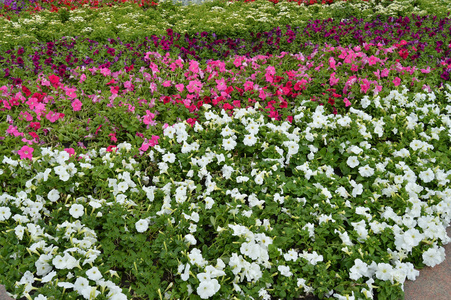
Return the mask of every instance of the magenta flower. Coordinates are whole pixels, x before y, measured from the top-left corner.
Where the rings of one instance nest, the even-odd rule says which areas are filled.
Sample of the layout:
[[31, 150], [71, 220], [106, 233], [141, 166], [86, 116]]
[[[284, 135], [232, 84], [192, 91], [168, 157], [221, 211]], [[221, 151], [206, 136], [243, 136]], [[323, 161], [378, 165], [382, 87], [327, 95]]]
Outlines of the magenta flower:
[[49, 111], [47, 115], [46, 116], [46, 117], [49, 121], [53, 123], [57, 121], [59, 118], [59, 113], [51, 111]]
[[82, 102], [77, 99], [72, 102], [73, 111], [80, 111], [82, 106]]
[[20, 159], [24, 159], [27, 158], [31, 160], [32, 160], [32, 154], [34, 150], [32, 147], [24, 146], [18, 151], [19, 156], [20, 154]]
[[36, 106], [39, 103], [37, 98], [31, 97], [30, 97], [27, 102], [27, 103], [29, 106], [32, 111]]
[[361, 89], [361, 93], [362, 92], [366, 94], [369, 89], [371, 84], [370, 83], [366, 78], [361, 81], [364, 82], [360, 85]]
[[336, 62], [333, 57], [330, 57], [329, 60], [329, 65], [331, 69], [336, 70]]
[[66, 90], [65, 91], [67, 96], [72, 98], [76, 98], [77, 96], [75, 92], [76, 90], [76, 88], [66, 88]]
[[339, 78], [336, 78], [335, 75], [337, 73], [333, 72], [330, 76], [330, 86], [334, 86], [334, 85], [338, 84], [339, 80]]
[[107, 68], [101, 68], [100, 71], [102, 75], [107, 76], [111, 75], [111, 71]]
[[176, 88], [180, 93], [183, 92], [184, 88], [184, 84], [182, 83], [178, 84], [175, 85]]
[[203, 85], [201, 81], [195, 80], [194, 81], [190, 81], [189, 85], [187, 86], [187, 90], [191, 93], [198, 92], [196, 93], [200, 93], [201, 90]]
[[351, 106], [351, 102], [346, 98], [344, 98], [343, 101], [345, 103], [345, 107]]
[[154, 120], [153, 122], [153, 118], [155, 117], [155, 114], [152, 113], [148, 110], [146, 110], [146, 114], [143, 118], [143, 123], [147, 125], [149, 124], [154, 125], [156, 124]]
[[382, 71], [381, 76], [382, 77], [387, 77], [389, 74], [389, 70], [386, 68]]
[[225, 82], [224, 78], [219, 79], [221, 80], [215, 80], [217, 84], [217, 87], [218, 91], [222, 91], [226, 89], [227, 87], [227, 86]]
[[65, 148], [64, 150], [71, 156], [75, 154], [75, 149], [73, 148]]
[[378, 62], [378, 58], [377, 58], [373, 55], [369, 58], [368, 63], [370, 66], [372, 65], [374, 65]]
[[244, 90], [247, 91], [252, 90], [254, 87], [254, 85], [252, 81], [246, 81], [244, 85]]
[[113, 94], [118, 94], [119, 88], [119, 86], [111, 86], [110, 88], [110, 92]]
[[189, 70], [194, 73], [197, 74], [199, 71], [199, 67], [198, 69], [199, 63], [197, 61], [191, 60], [189, 63]]
[[401, 82], [401, 79], [399, 77], [395, 77], [395, 80], [394, 78], [393, 82], [395, 86], [399, 86]]
[[11, 134], [9, 135], [14, 135], [15, 137], [19, 136], [23, 136], [24, 135], [23, 132], [19, 132], [16, 126], [10, 125], [6, 131], [6, 133]]

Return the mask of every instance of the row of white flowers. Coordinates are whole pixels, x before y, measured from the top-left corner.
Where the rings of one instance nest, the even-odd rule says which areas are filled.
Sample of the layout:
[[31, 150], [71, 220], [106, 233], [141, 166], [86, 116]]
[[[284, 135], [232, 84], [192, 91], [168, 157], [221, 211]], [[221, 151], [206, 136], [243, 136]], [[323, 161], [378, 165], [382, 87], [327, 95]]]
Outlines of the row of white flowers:
[[[117, 275], [115, 271], [102, 268], [100, 236], [106, 234], [88, 226], [82, 222], [89, 211], [98, 218], [106, 218], [109, 211], [118, 203], [128, 209], [130, 216], [136, 219], [135, 228], [125, 228], [129, 235], [146, 235], [158, 219], [165, 219], [184, 242], [185, 249], [180, 250], [172, 289], [167, 289], [166, 298], [183, 290], [206, 299], [213, 296], [244, 297], [249, 283], [258, 288], [258, 297], [265, 299], [283, 283], [293, 284], [298, 293], [315, 292], [317, 287], [310, 272], [331, 269], [339, 272], [341, 261], [349, 261], [344, 280], [359, 281], [360, 288], [342, 295], [329, 285], [327, 294], [338, 299], [368, 298], [373, 299], [375, 285], [384, 281], [403, 286], [406, 279], [414, 280], [419, 273], [408, 258], [421, 256], [423, 265], [433, 266], [442, 262], [445, 256], [442, 245], [451, 241], [445, 231], [451, 219], [450, 165], [438, 164], [449, 152], [451, 133], [451, 94], [420, 93], [413, 95], [405, 88], [382, 98], [362, 98], [366, 111], [351, 109], [347, 115], [327, 115], [323, 107], [306, 100], [294, 110], [294, 122], [267, 122], [258, 107], [234, 110], [233, 116], [223, 111], [216, 113], [206, 104], [205, 121], [191, 128], [187, 123], [178, 123], [165, 129], [158, 145], [148, 151], [149, 162], [143, 165], [132, 157], [139, 152], [127, 143], [120, 144], [116, 152], [91, 149], [74, 160], [63, 150], [44, 148], [31, 165], [9, 157], [3, 157], [1, 176], [23, 172], [28, 176], [24, 189], [0, 195], [0, 230], [14, 232], [17, 244], [24, 244], [36, 263], [16, 282], [19, 297], [28, 295], [36, 286], [37, 282], [75, 291], [86, 299], [92, 299], [101, 294], [110, 299], [127, 299], [119, 283], [105, 278]], [[104, 169], [109, 170], [101, 199], [97, 199], [98, 191], [88, 195], [87, 188]], [[56, 227], [56, 232], [51, 233], [50, 210], [63, 201], [66, 208], [60, 211], [68, 219]], [[230, 244], [218, 254], [201, 242], [214, 234], [213, 242]], [[340, 258], [335, 260], [325, 240], [339, 240], [333, 254]], [[284, 240], [280, 235], [287, 234], [287, 225], [296, 232]], [[26, 253], [10, 253], [12, 259], [21, 259]], [[71, 247], [62, 248], [61, 239], [70, 242]], [[84, 275], [73, 276], [76, 269], [82, 270]], [[49, 181], [60, 183], [56, 186], [48, 186]], [[375, 238], [380, 244], [374, 249]], [[314, 269], [303, 270], [308, 264]]]

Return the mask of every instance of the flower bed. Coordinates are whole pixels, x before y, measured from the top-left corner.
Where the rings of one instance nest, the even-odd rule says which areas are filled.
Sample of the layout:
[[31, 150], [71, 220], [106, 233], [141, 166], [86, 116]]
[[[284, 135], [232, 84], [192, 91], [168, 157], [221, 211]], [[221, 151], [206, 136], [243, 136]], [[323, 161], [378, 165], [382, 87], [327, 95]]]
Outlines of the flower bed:
[[[319, 298], [354, 299], [402, 299], [405, 280], [415, 280], [423, 266], [434, 266], [445, 260], [444, 245], [450, 241], [445, 231], [451, 220], [450, 158], [451, 116], [450, 54], [447, 18], [405, 16], [388, 19], [393, 25], [378, 19], [350, 19], [336, 28], [332, 20], [311, 21], [303, 27], [275, 28], [265, 32], [252, 32], [238, 39], [203, 30], [189, 36], [165, 27], [163, 36], [154, 35], [140, 40], [117, 38], [97, 41], [87, 38], [66, 38], [7, 48], [0, 54], [0, 270], [0, 281], [14, 298], [59, 299], [295, 299], [312, 293]], [[399, 38], [393, 33], [418, 23], [416, 32]], [[337, 35], [336, 45], [323, 40]], [[46, 31], [38, 29], [36, 37]]]

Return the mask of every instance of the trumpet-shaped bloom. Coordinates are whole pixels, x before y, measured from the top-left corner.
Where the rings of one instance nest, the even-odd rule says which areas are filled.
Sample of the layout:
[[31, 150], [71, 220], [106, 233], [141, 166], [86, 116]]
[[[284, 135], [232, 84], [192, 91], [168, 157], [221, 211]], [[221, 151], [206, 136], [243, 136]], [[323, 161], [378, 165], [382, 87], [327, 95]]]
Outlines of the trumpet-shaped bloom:
[[34, 150], [32, 147], [24, 146], [18, 151], [19, 156], [20, 154], [20, 159], [24, 159], [27, 158], [31, 160], [33, 156], [32, 154]]

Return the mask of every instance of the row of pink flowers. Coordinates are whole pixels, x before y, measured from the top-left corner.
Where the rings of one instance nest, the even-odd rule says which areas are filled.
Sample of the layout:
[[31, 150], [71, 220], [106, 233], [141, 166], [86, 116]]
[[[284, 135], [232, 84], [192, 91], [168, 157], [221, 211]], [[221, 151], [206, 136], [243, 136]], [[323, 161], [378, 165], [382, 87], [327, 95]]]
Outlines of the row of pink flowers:
[[[87, 121], [85, 138], [96, 137], [104, 130], [110, 141], [117, 142], [121, 128], [106, 116], [104, 122], [91, 123], [90, 106], [112, 111], [122, 107], [124, 112], [130, 114], [130, 119], [143, 124], [133, 135], [142, 138], [141, 150], [145, 151], [158, 142], [157, 135], [149, 139], [142, 133], [159, 124], [169, 125], [158, 116], [164, 111], [171, 110], [176, 111], [179, 117], [176, 121], [184, 119], [193, 125], [199, 117], [199, 109], [205, 104], [211, 104], [232, 113], [233, 108], [251, 106], [258, 101], [267, 111], [267, 117], [276, 120], [285, 119], [292, 122], [290, 112], [298, 97], [303, 97], [329, 107], [333, 113], [353, 105], [353, 100], [372, 91], [374, 96], [383, 91], [383, 87], [389, 89], [402, 85], [420, 83], [424, 89], [429, 89], [425, 75], [434, 70], [429, 68], [419, 70], [414, 66], [403, 66], [400, 61], [393, 61], [389, 55], [396, 52], [397, 46], [386, 47], [382, 45], [364, 44], [363, 47], [333, 47], [328, 45], [307, 55], [283, 53], [277, 56], [258, 55], [252, 58], [237, 56], [227, 61], [214, 60], [203, 63], [193, 60], [172, 59], [169, 54], [163, 56], [155, 52], [146, 52], [145, 59], [149, 65], [136, 70], [131, 66], [113, 73], [108, 67], [78, 68], [70, 71], [77, 86], [65, 85], [58, 75], [40, 73], [36, 82], [24, 83], [18, 86], [0, 86], [2, 96], [0, 110], [9, 111], [8, 120], [9, 126], [6, 131], [7, 137], [21, 137], [27, 148], [22, 148], [21, 157], [31, 158], [29, 146], [40, 143], [40, 137], [47, 135], [57, 122], [69, 122], [67, 115], [83, 114]], [[97, 93], [86, 93], [95, 85]], [[30, 139], [24, 135], [27, 130]]]

